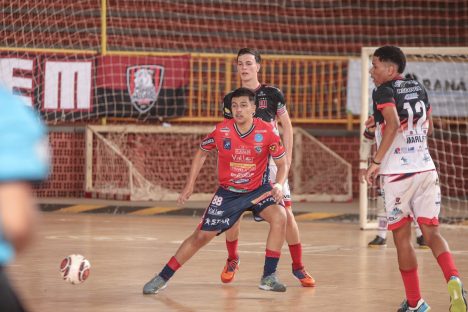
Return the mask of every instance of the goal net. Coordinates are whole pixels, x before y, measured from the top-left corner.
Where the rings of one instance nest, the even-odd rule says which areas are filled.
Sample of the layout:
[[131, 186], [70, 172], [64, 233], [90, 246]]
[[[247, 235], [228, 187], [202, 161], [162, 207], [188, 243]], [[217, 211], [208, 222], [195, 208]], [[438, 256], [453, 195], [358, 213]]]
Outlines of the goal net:
[[[440, 219], [442, 223], [464, 223], [468, 218], [468, 162], [466, 157], [468, 150], [468, 48], [450, 48], [401, 48], [407, 56], [407, 65], [404, 75], [412, 75], [425, 86], [432, 109], [432, 116], [434, 123], [434, 134], [428, 138], [428, 145], [439, 175], [442, 197]], [[362, 229], [377, 227], [378, 202], [379, 192], [376, 185], [360, 184], [360, 225]], [[376, 48], [363, 48], [361, 60], [362, 71], [361, 136], [364, 130], [364, 123], [372, 106], [371, 93], [374, 86], [369, 77], [369, 69], [371, 65], [371, 57]]]
[[[193, 155], [201, 141], [214, 127], [193, 126], [187, 127], [175, 126], [103, 125], [105, 126], [88, 126], [86, 132], [86, 193], [88, 197], [125, 200], [175, 200], [184, 186], [189, 173]], [[293, 163], [290, 173], [290, 184], [294, 200], [319, 201], [348, 201], [352, 199], [351, 165], [306, 132], [296, 128]], [[218, 185], [216, 153], [212, 151], [207, 158], [197, 180], [191, 200], [210, 200]]]

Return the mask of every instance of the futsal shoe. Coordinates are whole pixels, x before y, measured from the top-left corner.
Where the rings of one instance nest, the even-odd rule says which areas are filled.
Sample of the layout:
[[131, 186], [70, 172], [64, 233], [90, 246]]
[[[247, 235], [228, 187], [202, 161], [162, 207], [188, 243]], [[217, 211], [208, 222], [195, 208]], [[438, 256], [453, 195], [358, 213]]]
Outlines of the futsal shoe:
[[451, 312], [466, 312], [467, 310], [466, 292], [464, 291], [462, 283], [458, 277], [454, 276], [452, 276], [449, 281], [448, 284], [448, 289], [451, 299], [451, 304], [449, 310]]
[[368, 247], [373, 248], [385, 247], [386, 245], [386, 238], [382, 238], [381, 236], [377, 235], [372, 241], [368, 243]]
[[286, 286], [280, 282], [278, 278], [275, 273], [270, 274], [270, 275], [263, 277], [262, 278], [258, 287], [263, 290], [269, 291], [280, 292], [285, 292], [286, 290]]
[[301, 268], [297, 270], [292, 270], [293, 275], [298, 279], [303, 287], [314, 287], [316, 283], [313, 277], [302, 267], [303, 268]]
[[237, 258], [238, 259], [233, 259], [231, 260], [227, 259], [226, 264], [221, 274], [221, 281], [224, 283], [229, 283], [233, 281], [235, 274], [239, 269], [240, 260]]
[[160, 275], [156, 275], [155, 277], [151, 279], [148, 283], [145, 284], [143, 290], [143, 294], [156, 294], [167, 287], [167, 281], [163, 279]]
[[402, 303], [400, 307], [397, 311], [398, 312], [409, 312], [413, 311], [418, 312], [423, 312], [430, 311], [431, 309], [427, 303], [422, 299], [419, 300], [416, 306], [417, 307], [411, 308], [413, 307], [409, 307], [407, 300], [405, 299]]
[[426, 242], [423, 236], [423, 235], [419, 236], [418, 236], [416, 240], [417, 243], [419, 248], [422, 249], [429, 249], [429, 247]]

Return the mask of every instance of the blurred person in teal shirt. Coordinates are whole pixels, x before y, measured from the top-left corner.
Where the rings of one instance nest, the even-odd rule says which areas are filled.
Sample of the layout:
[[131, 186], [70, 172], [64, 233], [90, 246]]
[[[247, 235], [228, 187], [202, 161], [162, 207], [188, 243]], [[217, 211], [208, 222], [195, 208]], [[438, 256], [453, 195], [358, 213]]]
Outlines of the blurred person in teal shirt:
[[49, 156], [48, 141], [45, 127], [36, 113], [12, 93], [0, 88], [0, 311], [26, 311], [11, 286], [5, 273], [4, 267], [12, 261], [16, 253], [20, 252], [27, 246], [34, 231], [37, 211], [32, 189], [32, 182], [40, 181], [46, 178], [49, 172]]

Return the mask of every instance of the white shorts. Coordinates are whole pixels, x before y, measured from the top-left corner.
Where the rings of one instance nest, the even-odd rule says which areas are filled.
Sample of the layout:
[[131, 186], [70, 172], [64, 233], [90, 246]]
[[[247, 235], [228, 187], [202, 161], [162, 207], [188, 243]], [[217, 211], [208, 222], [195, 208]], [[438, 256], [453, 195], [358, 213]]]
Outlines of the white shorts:
[[[285, 207], [291, 207], [291, 194], [289, 184], [287, 179], [283, 185], [283, 195]], [[277, 167], [275, 164], [271, 164], [270, 162], [269, 166], [270, 176], [270, 180], [273, 184], [275, 182], [276, 178], [277, 171]]]
[[389, 230], [394, 230], [415, 219], [420, 224], [439, 225], [438, 217], [440, 212], [441, 194], [437, 172], [434, 170], [416, 173], [393, 175], [385, 175], [381, 177], [385, 211], [387, 216]]

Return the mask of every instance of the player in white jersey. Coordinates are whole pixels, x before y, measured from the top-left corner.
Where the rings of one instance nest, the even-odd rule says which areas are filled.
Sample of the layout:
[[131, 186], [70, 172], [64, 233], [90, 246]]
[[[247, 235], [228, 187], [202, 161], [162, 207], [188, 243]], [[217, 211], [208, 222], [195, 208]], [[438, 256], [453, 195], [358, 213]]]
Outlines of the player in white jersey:
[[441, 196], [438, 176], [427, 145], [427, 137], [433, 130], [431, 109], [425, 88], [417, 81], [411, 78], [406, 79], [401, 76], [406, 66], [406, 56], [397, 46], [384, 46], [376, 50], [373, 55], [370, 73], [376, 87], [372, 94], [376, 132], [377, 150], [367, 171], [366, 178], [369, 183], [375, 182], [377, 174], [381, 174], [385, 209], [387, 213], [388, 227], [393, 233], [394, 242], [397, 250], [399, 268], [405, 288], [406, 298], [399, 308], [398, 312], [413, 311], [423, 312], [431, 309], [421, 297], [416, 254], [411, 242], [411, 222], [414, 217], [419, 224], [424, 236], [446, 279], [451, 300], [450, 312], [467, 312], [467, 307], [463, 286], [447, 243], [440, 233], [438, 216], [440, 211]]
[[[361, 184], [364, 180], [369, 158], [371, 154], [372, 146], [375, 142], [375, 124], [373, 116], [370, 116], [365, 124], [366, 128], [363, 135], [363, 138], [360, 145], [360, 158], [359, 173]], [[381, 190], [379, 185], [377, 191], [378, 194], [376, 202], [377, 210], [377, 214], [378, 232], [374, 239], [368, 243], [368, 247], [385, 247], [387, 239], [387, 218], [384, 207], [383, 199], [381, 195]], [[420, 248], [424, 249], [428, 248], [418, 224], [415, 219], [413, 223], [415, 229], [416, 237], [416, 241], [419, 247]]]

